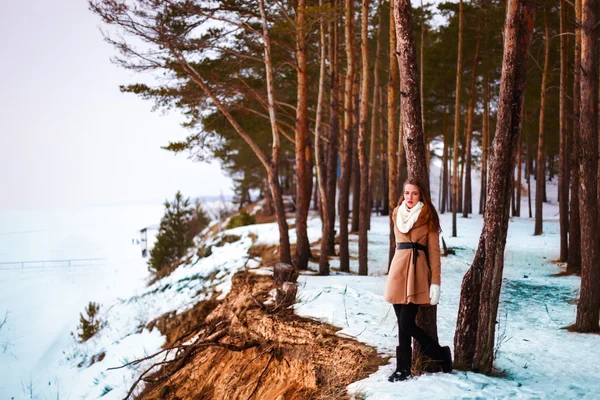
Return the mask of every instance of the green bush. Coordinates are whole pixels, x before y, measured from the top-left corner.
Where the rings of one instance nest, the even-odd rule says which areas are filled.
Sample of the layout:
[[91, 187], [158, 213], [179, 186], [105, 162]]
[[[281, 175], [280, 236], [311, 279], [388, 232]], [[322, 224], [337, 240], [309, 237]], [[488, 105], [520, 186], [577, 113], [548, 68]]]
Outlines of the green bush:
[[180, 192], [177, 192], [175, 199], [172, 203], [165, 202], [165, 213], [161, 221], [158, 233], [154, 247], [150, 252], [149, 267], [150, 271], [157, 275], [164, 275], [164, 272], [169, 273], [172, 266], [180, 261], [186, 254], [189, 248], [194, 245], [193, 239], [197, 235], [207, 226], [210, 221], [206, 213], [199, 203], [194, 204], [190, 204], [189, 198], [184, 199]]
[[230, 229], [243, 226], [251, 225], [256, 223], [256, 218], [245, 211], [240, 211], [239, 213], [231, 217], [227, 225], [227, 229]]
[[100, 307], [98, 303], [90, 302], [85, 310], [87, 317], [80, 313], [80, 321], [78, 336], [81, 343], [85, 342], [92, 337], [101, 329], [102, 325], [98, 315]]

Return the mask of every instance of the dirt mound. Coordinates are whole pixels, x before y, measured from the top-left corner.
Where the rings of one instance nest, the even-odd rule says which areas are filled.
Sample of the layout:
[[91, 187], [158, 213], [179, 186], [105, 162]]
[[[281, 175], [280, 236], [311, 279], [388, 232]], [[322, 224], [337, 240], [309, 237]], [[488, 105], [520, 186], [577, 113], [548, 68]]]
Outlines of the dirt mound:
[[146, 380], [150, 382], [137, 398], [144, 399], [338, 399], [349, 398], [345, 388], [349, 383], [362, 379], [377, 370], [385, 361], [377, 355], [374, 349], [359, 342], [336, 335], [337, 327], [294, 315], [292, 311], [268, 305], [269, 292], [273, 287], [272, 277], [245, 272], [234, 275], [232, 290], [224, 300], [215, 307], [214, 299], [207, 306], [198, 305], [193, 309], [179, 315], [171, 315], [155, 325], [169, 338], [167, 346], [182, 345], [186, 348], [175, 355], [175, 361], [165, 366]]

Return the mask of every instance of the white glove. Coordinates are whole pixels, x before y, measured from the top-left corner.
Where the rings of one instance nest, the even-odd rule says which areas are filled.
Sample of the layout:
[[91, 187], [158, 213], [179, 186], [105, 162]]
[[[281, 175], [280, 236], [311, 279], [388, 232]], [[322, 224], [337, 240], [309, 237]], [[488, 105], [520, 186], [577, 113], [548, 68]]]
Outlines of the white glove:
[[430, 304], [432, 305], [436, 305], [439, 303], [440, 293], [440, 285], [435, 284], [431, 284], [430, 287]]

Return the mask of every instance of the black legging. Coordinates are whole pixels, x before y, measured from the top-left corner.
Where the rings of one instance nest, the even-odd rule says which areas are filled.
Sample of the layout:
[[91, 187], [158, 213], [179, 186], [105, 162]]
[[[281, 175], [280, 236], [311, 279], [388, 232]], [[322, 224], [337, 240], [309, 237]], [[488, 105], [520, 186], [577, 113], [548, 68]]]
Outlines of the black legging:
[[400, 346], [409, 347], [411, 346], [411, 337], [414, 337], [423, 348], [435, 342], [426, 332], [416, 325], [415, 321], [419, 306], [420, 305], [410, 303], [408, 304], [393, 304], [394, 310], [397, 317], [399, 330], [398, 333]]

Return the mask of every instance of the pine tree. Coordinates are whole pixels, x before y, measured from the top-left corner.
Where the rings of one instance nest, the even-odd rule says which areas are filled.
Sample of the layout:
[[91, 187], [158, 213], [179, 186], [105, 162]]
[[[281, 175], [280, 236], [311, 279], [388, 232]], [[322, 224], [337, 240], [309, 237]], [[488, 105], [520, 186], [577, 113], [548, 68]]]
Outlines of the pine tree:
[[100, 307], [99, 303], [89, 302], [89, 303], [85, 310], [87, 317], [82, 313], [80, 313], [80, 322], [78, 336], [81, 343], [85, 342], [96, 334], [100, 330], [101, 326], [101, 322], [98, 315]]
[[165, 213], [160, 223], [159, 230], [154, 247], [150, 252], [150, 259], [148, 263], [150, 271], [160, 276], [169, 273], [172, 269], [186, 254], [189, 248], [193, 246], [193, 238], [203, 229], [208, 225], [209, 220], [204, 211], [199, 204], [190, 204], [189, 198], [184, 199], [181, 193], [177, 191], [173, 203], [165, 202]]

